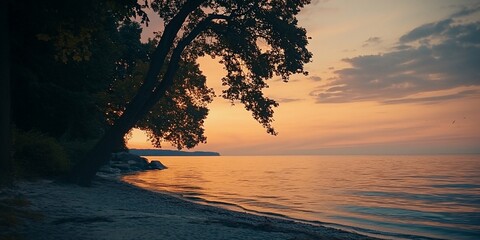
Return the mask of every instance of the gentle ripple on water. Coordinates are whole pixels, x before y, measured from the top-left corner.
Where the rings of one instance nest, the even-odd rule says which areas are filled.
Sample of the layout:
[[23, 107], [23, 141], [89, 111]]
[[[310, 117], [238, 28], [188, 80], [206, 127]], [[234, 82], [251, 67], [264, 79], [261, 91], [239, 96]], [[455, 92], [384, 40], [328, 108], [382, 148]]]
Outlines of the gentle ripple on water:
[[158, 159], [170, 168], [162, 171], [149, 171], [123, 177], [125, 181], [144, 188], [178, 194], [188, 199], [231, 209], [298, 219], [315, 223], [328, 223], [333, 226], [355, 230], [363, 233], [378, 234], [388, 237], [415, 239], [440, 238], [447, 239], [480, 239], [480, 155], [454, 156], [448, 156], [251, 156], [233, 157], [229, 156], [213, 157], [147, 157], [151, 160]]

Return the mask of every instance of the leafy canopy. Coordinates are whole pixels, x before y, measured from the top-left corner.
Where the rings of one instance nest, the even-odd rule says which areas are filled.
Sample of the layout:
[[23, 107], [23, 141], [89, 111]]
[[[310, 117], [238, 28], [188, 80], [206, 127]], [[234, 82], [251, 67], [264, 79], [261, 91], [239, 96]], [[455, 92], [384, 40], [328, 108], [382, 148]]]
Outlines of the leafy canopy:
[[[171, 49], [172, 53], [186, 38], [195, 37], [184, 50], [181, 57], [181, 66], [173, 87], [164, 98], [138, 126], [151, 133], [151, 137], [157, 145], [163, 140], [174, 142], [177, 147], [193, 147], [199, 142], [205, 141], [202, 126], [207, 113], [206, 104], [211, 101], [212, 93], [205, 85], [204, 77], [195, 63], [197, 58], [208, 55], [219, 60], [227, 72], [226, 76], [222, 78], [222, 84], [227, 87], [220, 95], [231, 102], [240, 101], [256, 120], [265, 127], [270, 134], [277, 134], [271, 124], [273, 120], [273, 108], [278, 106], [277, 102], [265, 96], [261, 90], [268, 87], [267, 80], [279, 75], [286, 83], [292, 74], [308, 74], [303, 66], [311, 60], [312, 55], [307, 49], [308, 40], [305, 29], [298, 26], [296, 15], [310, 0], [266, 0], [260, 1], [246, 0], [242, 1], [230, 0], [203, 1], [197, 0], [171, 1], [153, 0], [149, 5], [163, 20], [166, 27], [186, 8], [193, 5], [199, 5], [187, 17]], [[172, 114], [176, 126], [165, 124], [170, 119], [159, 116]], [[164, 77], [161, 72], [159, 79]]]
[[[145, 76], [154, 57], [155, 49], [161, 39], [168, 38], [167, 33], [159, 32], [159, 37], [145, 44], [140, 42], [141, 26], [130, 21], [133, 16], [140, 16], [142, 21], [149, 22], [144, 10], [149, 7], [161, 17], [166, 27], [177, 19], [180, 13], [187, 11], [187, 16], [175, 38], [173, 44], [167, 46], [169, 52], [156, 81], [159, 86], [166, 76], [173, 56], [183, 43], [188, 44], [181, 51], [178, 69], [175, 74], [172, 86], [168, 88], [162, 98], [136, 122], [135, 127], [145, 130], [154, 144], [159, 147], [162, 142], [169, 142], [178, 148], [191, 148], [205, 140], [203, 124], [208, 112], [207, 104], [211, 102], [215, 94], [206, 85], [205, 77], [196, 62], [199, 57], [208, 55], [218, 60], [224, 67], [227, 73], [222, 82], [226, 88], [220, 95], [233, 103], [239, 101], [270, 134], [276, 134], [272, 125], [274, 109], [279, 103], [263, 95], [262, 90], [268, 87], [267, 80], [279, 75], [286, 83], [292, 74], [307, 74], [303, 66], [311, 60], [312, 55], [307, 49], [308, 40], [305, 29], [299, 26], [295, 16], [310, 0], [181, 0], [177, 1], [163, 0], [140, 1], [129, 0], [121, 4], [114, 0], [60, 2], [45, 6], [38, 4], [45, 14], [33, 32], [38, 46], [51, 45], [56, 62], [55, 74], [62, 73], [55, 84], [62, 85], [68, 84], [68, 91], [85, 93], [87, 100], [79, 100], [79, 106], [89, 106], [88, 110], [76, 117], [72, 114], [64, 124], [56, 124], [57, 135], [62, 135], [64, 126], [73, 122], [88, 122], [85, 118], [94, 115], [94, 109], [103, 113], [107, 123], [111, 125], [125, 112], [128, 105], [145, 81]], [[57, 111], [68, 112], [81, 108], [70, 108], [68, 104]], [[52, 78], [46, 77], [44, 81], [49, 85]], [[52, 102], [62, 103], [57, 98], [52, 98]], [[25, 103], [25, 109], [29, 108], [30, 103]]]
[[[104, 92], [117, 74], [116, 64], [121, 56], [126, 54], [130, 43], [123, 40], [127, 35], [119, 33], [119, 25], [128, 24], [130, 18], [138, 14], [142, 16], [141, 7], [136, 0], [123, 1], [121, 5], [112, 0], [41, 1], [25, 0], [23, 1], [9, 1], [8, 8], [9, 36], [10, 54], [12, 93], [12, 115], [15, 126], [24, 131], [35, 130], [64, 141], [72, 141], [98, 138], [104, 131], [103, 115], [98, 103], [97, 94]], [[130, 40], [136, 36], [127, 36]]]
[[[165, 97], [152, 107], [143, 118], [136, 123], [135, 127], [145, 131], [153, 144], [157, 147], [161, 147], [161, 143], [165, 141], [169, 142], [179, 149], [184, 147], [188, 148], [192, 148], [200, 142], [205, 142], [203, 123], [208, 113], [207, 104], [211, 102], [214, 95], [213, 90], [206, 86], [206, 78], [202, 74], [198, 65], [194, 62], [190, 62], [182, 61], [175, 77], [173, 86], [166, 92]], [[142, 59], [138, 59], [133, 63], [132, 67], [124, 67], [128, 65], [123, 65], [124, 71], [128, 73], [121, 78], [117, 79], [111, 87], [110, 91], [106, 96], [105, 103], [107, 121], [112, 125], [120, 117], [123, 112], [125, 107], [138, 90], [148, 69], [148, 65], [146, 61], [148, 57]], [[151, 46], [155, 45], [155, 40], [145, 45]]]

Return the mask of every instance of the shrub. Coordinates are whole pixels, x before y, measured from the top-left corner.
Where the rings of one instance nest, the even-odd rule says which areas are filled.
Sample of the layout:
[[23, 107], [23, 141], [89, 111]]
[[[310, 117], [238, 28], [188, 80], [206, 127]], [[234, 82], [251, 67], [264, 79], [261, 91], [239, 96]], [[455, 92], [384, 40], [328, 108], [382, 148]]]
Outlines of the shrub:
[[61, 142], [62, 146], [64, 146], [65, 151], [67, 154], [71, 162], [71, 165], [74, 165], [81, 161], [91, 148], [96, 144], [97, 140], [96, 139], [86, 140], [67, 141]]
[[67, 172], [70, 168], [70, 162], [64, 149], [56, 139], [36, 131], [23, 132], [15, 129], [13, 142], [14, 144], [14, 154], [13, 156], [16, 168], [17, 174], [24, 177], [45, 177], [61, 175]]

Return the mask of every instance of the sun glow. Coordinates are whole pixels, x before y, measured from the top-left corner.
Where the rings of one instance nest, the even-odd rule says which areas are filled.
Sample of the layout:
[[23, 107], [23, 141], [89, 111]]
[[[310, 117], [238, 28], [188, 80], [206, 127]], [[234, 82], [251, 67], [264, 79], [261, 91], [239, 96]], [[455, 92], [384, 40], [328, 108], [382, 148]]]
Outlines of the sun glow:
[[[477, 79], [469, 79], [470, 64], [465, 61], [462, 72], [439, 65], [451, 62], [434, 45], [451, 43], [444, 40], [448, 35], [438, 39], [432, 29], [429, 33], [434, 41], [427, 43], [417, 39], [409, 43], [404, 39], [414, 39], [414, 33], [426, 29], [429, 25], [449, 18], [468, 19], [479, 14], [461, 17], [461, 6], [468, 8], [471, 1], [458, 1], [454, 7], [447, 1], [368, 1], [356, 2], [340, 1], [321, 1], [308, 5], [299, 16], [299, 23], [306, 28], [308, 36], [312, 38], [308, 46], [314, 55], [312, 63], [305, 65], [310, 76], [294, 75], [287, 84], [276, 77], [268, 81], [269, 88], [264, 91], [266, 95], [278, 101], [280, 105], [275, 111], [273, 127], [280, 133], [276, 137], [268, 135], [265, 131], [240, 104], [234, 105], [218, 96], [209, 106], [210, 112], [205, 124], [207, 144], [201, 144], [194, 150], [211, 150], [226, 154], [290, 154], [353, 153], [367, 149], [372, 152], [403, 153], [422, 153], [426, 149], [436, 149], [440, 152], [478, 152], [480, 148], [480, 127], [476, 123], [480, 122], [480, 90]], [[207, 78], [207, 83], [219, 96], [225, 87], [220, 82], [226, 72], [216, 58], [204, 57], [197, 60]], [[128, 142], [129, 147], [151, 147], [145, 135], [138, 130], [133, 130], [133, 138]], [[456, 56], [458, 61], [472, 57], [466, 52]], [[465, 21], [445, 26], [453, 29], [459, 24], [469, 24]], [[429, 56], [433, 61], [425, 61]], [[419, 54], [416, 58], [411, 54]]]

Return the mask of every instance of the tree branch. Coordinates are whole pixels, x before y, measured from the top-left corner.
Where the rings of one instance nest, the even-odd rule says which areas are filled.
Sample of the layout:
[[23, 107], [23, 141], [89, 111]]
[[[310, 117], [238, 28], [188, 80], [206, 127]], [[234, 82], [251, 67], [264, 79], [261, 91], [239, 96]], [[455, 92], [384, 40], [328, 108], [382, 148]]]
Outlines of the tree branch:
[[115, 123], [112, 127], [116, 127], [120, 128], [122, 132], [127, 132], [136, 122], [141, 114], [141, 110], [144, 105], [155, 88], [160, 71], [179, 31], [188, 15], [201, 5], [206, 0], [190, 0], [185, 3], [177, 15], [166, 25], [165, 30], [160, 41], [152, 55], [151, 59], [152, 59], [143, 84], [139, 89], [137, 93], [130, 103], [126, 106], [126, 110], [122, 115]]
[[181, 55], [186, 47], [200, 34], [209, 27], [213, 20], [218, 19], [230, 20], [231, 16], [220, 15], [216, 14], [210, 14], [204, 19], [200, 22], [197, 25], [187, 36], [180, 40], [173, 52], [171, 57], [169, 63], [167, 70], [162, 80], [143, 107], [141, 113], [140, 113], [142, 117], [163, 97], [168, 89], [173, 85], [173, 81], [181, 60]]

